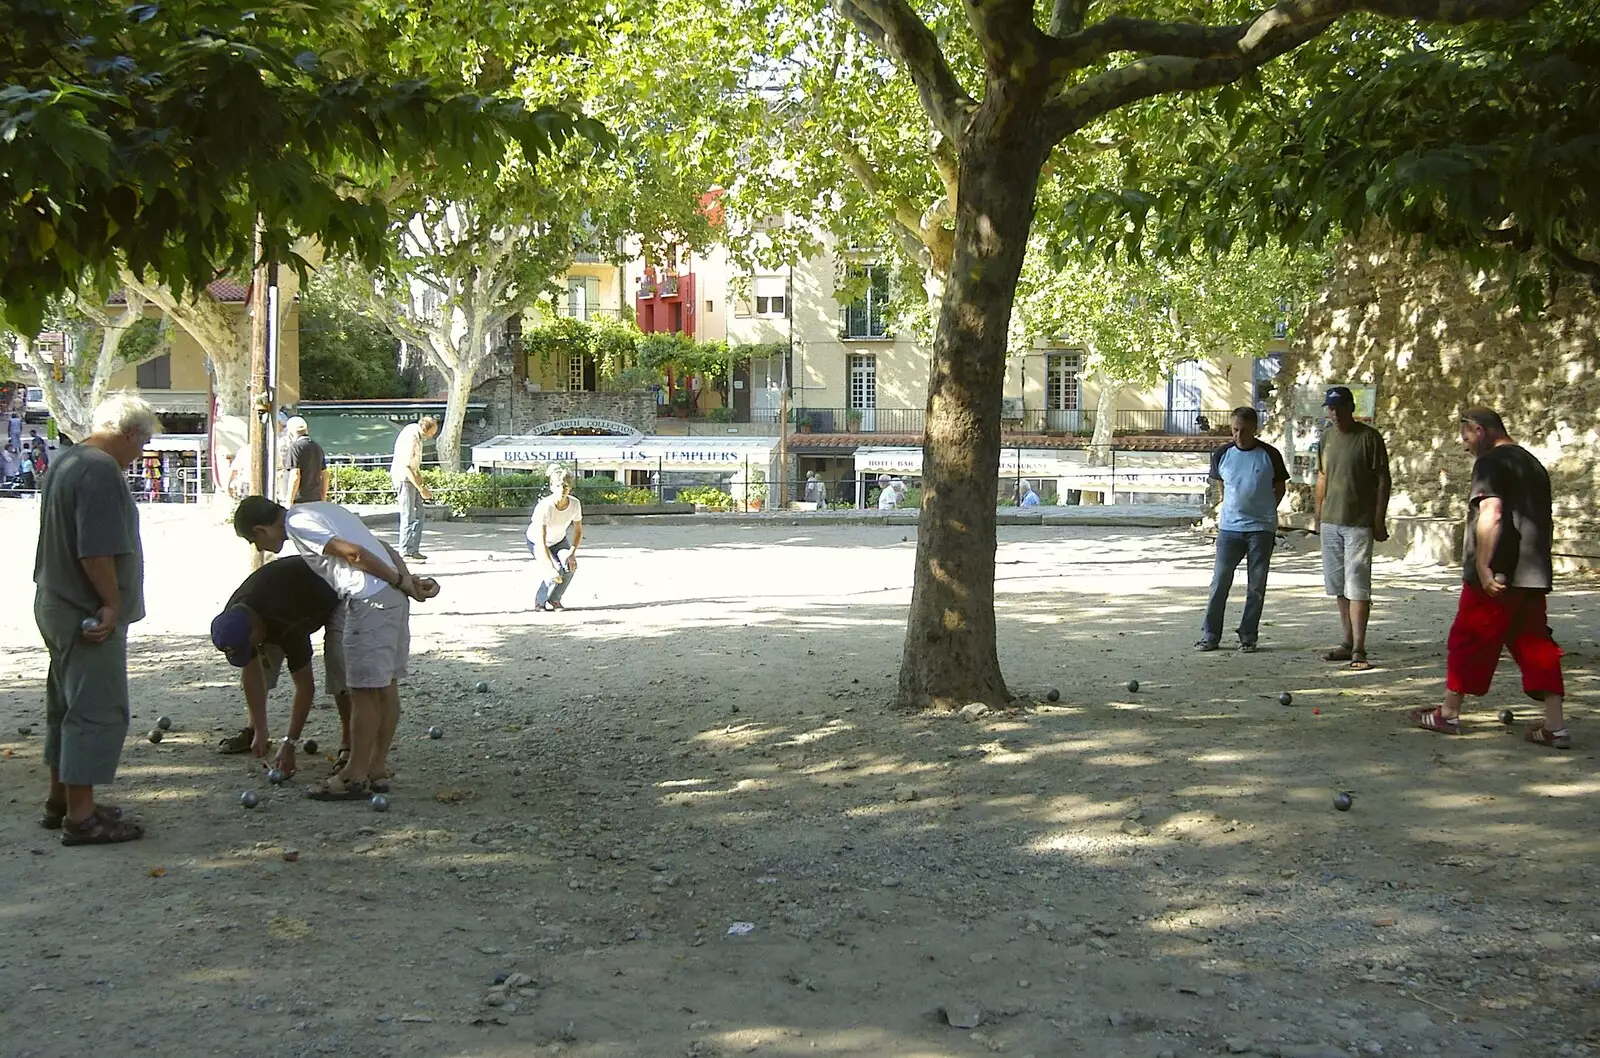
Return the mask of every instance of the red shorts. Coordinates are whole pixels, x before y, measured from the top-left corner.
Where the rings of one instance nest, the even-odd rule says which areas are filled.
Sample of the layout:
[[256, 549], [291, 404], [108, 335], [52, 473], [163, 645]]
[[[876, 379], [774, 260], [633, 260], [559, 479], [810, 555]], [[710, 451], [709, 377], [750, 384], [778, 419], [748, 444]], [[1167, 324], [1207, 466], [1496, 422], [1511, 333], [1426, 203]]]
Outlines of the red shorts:
[[1524, 691], [1530, 697], [1541, 701], [1548, 694], [1565, 696], [1560, 660], [1563, 653], [1547, 626], [1546, 593], [1525, 589], [1510, 589], [1497, 599], [1491, 599], [1479, 586], [1463, 583], [1458, 610], [1449, 634], [1447, 649], [1447, 687], [1452, 692], [1481, 697], [1488, 692], [1503, 648], [1508, 649], [1521, 671]]

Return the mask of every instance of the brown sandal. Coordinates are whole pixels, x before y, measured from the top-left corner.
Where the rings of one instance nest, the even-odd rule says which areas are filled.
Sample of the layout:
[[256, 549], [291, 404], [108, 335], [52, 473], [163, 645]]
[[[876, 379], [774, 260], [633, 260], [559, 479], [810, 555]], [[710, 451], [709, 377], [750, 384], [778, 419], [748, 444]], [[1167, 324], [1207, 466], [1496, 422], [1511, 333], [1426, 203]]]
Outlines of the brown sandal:
[[[66, 804], [47, 800], [44, 813], [39, 824], [43, 829], [57, 830], [62, 828], [67, 812]], [[120, 807], [104, 804], [96, 804], [95, 813], [102, 818], [112, 821], [121, 820], [123, 813]]]
[[112, 844], [127, 842], [140, 839], [144, 836], [143, 826], [127, 820], [106, 818], [97, 813], [90, 816], [83, 826], [69, 819], [63, 819], [61, 843], [66, 846]]

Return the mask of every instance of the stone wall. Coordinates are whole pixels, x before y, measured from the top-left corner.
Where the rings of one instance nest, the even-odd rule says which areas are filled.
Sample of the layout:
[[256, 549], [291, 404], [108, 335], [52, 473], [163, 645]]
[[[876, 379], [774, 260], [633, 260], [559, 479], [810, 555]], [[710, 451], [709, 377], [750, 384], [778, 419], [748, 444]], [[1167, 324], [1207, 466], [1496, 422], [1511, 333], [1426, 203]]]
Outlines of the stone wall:
[[1500, 411], [1511, 433], [1550, 469], [1556, 504], [1557, 550], [1573, 561], [1600, 562], [1600, 421], [1600, 300], [1583, 281], [1563, 287], [1540, 320], [1525, 320], [1502, 296], [1507, 288], [1500, 278], [1470, 273], [1448, 257], [1418, 258], [1403, 245], [1369, 235], [1341, 246], [1330, 281], [1284, 359], [1279, 394], [1286, 402], [1296, 384], [1353, 383], [1377, 386], [1376, 425], [1387, 438], [1396, 485], [1390, 513], [1399, 518], [1463, 519], [1472, 460], [1459, 445], [1459, 416], [1466, 407], [1483, 404]]
[[646, 390], [613, 394], [590, 392], [525, 392], [510, 377], [500, 377], [481, 384], [473, 390], [472, 399], [485, 401], [488, 405], [484, 423], [472, 441], [480, 441], [491, 436], [525, 434], [538, 425], [555, 420], [578, 417], [600, 418], [625, 423], [644, 433], [653, 433], [657, 416], [654, 394]]

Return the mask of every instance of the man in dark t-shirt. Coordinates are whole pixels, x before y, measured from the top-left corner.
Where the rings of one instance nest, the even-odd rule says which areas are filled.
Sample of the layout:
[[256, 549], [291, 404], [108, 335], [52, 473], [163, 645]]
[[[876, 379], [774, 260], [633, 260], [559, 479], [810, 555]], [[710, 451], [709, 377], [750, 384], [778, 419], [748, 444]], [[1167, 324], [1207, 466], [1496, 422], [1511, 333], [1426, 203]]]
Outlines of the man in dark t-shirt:
[[304, 418], [296, 416], [286, 422], [285, 433], [289, 440], [286, 465], [288, 505], [310, 502], [318, 502], [326, 500], [325, 453], [321, 445], [309, 436], [309, 426]]
[[1534, 456], [1509, 438], [1499, 414], [1487, 408], [1472, 408], [1461, 419], [1461, 440], [1475, 458], [1464, 547], [1463, 585], [1458, 610], [1447, 643], [1447, 692], [1441, 707], [1409, 714], [1415, 727], [1452, 735], [1461, 732], [1459, 717], [1465, 695], [1482, 696], [1488, 692], [1502, 649], [1508, 649], [1522, 672], [1524, 693], [1543, 704], [1544, 720], [1526, 730], [1527, 741], [1563, 750], [1571, 745], [1563, 714], [1564, 684], [1560, 661], [1562, 654], [1547, 624], [1546, 599], [1554, 581], [1551, 554], [1553, 515], [1549, 474]]
[[338, 595], [301, 556], [292, 556], [267, 563], [247, 577], [212, 623], [212, 641], [239, 670], [250, 721], [240, 733], [222, 740], [218, 750], [224, 753], [252, 752], [258, 758], [267, 758], [270, 746], [266, 715], [267, 692], [275, 686], [281, 669], [287, 667], [295, 687], [287, 736], [280, 741], [272, 763], [287, 775], [295, 772], [295, 756], [316, 690], [312, 668], [311, 633], [325, 628], [323, 648], [326, 684], [337, 703], [341, 722], [341, 755], [348, 746], [349, 700], [342, 643], [342, 618]]

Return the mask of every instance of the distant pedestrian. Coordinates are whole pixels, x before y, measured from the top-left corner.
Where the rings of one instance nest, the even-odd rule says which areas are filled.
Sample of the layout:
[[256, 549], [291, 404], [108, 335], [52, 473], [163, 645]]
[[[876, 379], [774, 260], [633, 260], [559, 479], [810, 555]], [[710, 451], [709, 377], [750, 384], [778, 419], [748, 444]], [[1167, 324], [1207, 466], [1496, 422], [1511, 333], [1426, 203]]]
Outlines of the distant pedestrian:
[[804, 498], [806, 502], [814, 505], [816, 509], [822, 509], [826, 507], [826, 486], [820, 479], [816, 471], [809, 471], [807, 477], [804, 493]]
[[426, 557], [421, 550], [423, 531], [423, 502], [432, 498], [432, 493], [422, 481], [421, 468], [424, 441], [435, 436], [438, 429], [437, 421], [431, 417], [424, 417], [402, 429], [396, 439], [390, 471], [399, 504], [399, 548], [404, 558], [421, 561]]
[[8, 441], [3, 451], [0, 451], [0, 481], [10, 484], [18, 475], [20, 470], [21, 456]]
[[1320, 531], [1325, 592], [1337, 598], [1343, 636], [1339, 646], [1323, 655], [1324, 660], [1348, 662], [1352, 669], [1370, 669], [1365, 641], [1371, 608], [1372, 551], [1374, 543], [1388, 540], [1387, 511], [1391, 486], [1389, 459], [1384, 439], [1377, 430], [1356, 420], [1353, 393], [1345, 386], [1335, 386], [1327, 390], [1324, 405], [1333, 415], [1333, 425], [1323, 432], [1318, 450], [1319, 472], [1316, 487], [1316, 527]]
[[1460, 439], [1475, 459], [1469, 497], [1461, 591], [1457, 614], [1448, 635], [1446, 689], [1442, 706], [1409, 714], [1412, 725], [1442, 734], [1460, 734], [1460, 714], [1466, 696], [1487, 695], [1502, 651], [1507, 648], [1521, 671], [1524, 694], [1543, 704], [1544, 720], [1524, 731], [1526, 740], [1545, 747], [1569, 749], [1572, 745], [1564, 717], [1564, 681], [1561, 666], [1562, 651], [1547, 624], [1547, 596], [1553, 585], [1552, 557], [1553, 509], [1550, 477], [1540, 461], [1509, 436], [1499, 413], [1486, 408], [1472, 408], [1461, 418]]
[[1021, 507], [1040, 506], [1040, 499], [1028, 478], [1019, 481], [1018, 489], [1019, 499], [1017, 504]]
[[50, 786], [42, 822], [46, 828], [62, 828], [64, 845], [109, 844], [142, 838], [142, 827], [123, 818], [119, 808], [96, 804], [95, 788], [114, 781], [130, 720], [127, 674], [127, 628], [144, 617], [143, 562], [138, 513], [125, 473], [158, 429], [152, 406], [135, 395], [118, 393], [94, 409], [90, 437], [67, 450], [44, 483], [34, 575], [36, 621], [50, 658], [46, 689], [47, 720], [44, 759], [50, 770]]
[[323, 448], [309, 434], [309, 425], [303, 417], [296, 416], [289, 419], [285, 426], [285, 435], [289, 439], [285, 468], [287, 472], [287, 486], [285, 494], [290, 504], [324, 501], [327, 497], [326, 458]]
[[562, 598], [571, 585], [577, 569], [576, 552], [583, 536], [581, 501], [571, 495], [572, 484], [567, 469], [553, 464], [547, 473], [551, 493], [535, 504], [526, 533], [527, 547], [535, 559], [542, 580], [536, 593], [534, 610], [563, 610]]
[[1257, 649], [1259, 625], [1264, 603], [1271, 556], [1275, 547], [1279, 504], [1285, 495], [1289, 474], [1279, 450], [1257, 438], [1258, 414], [1254, 407], [1240, 406], [1231, 414], [1232, 441], [1212, 452], [1209, 479], [1222, 485], [1213, 580], [1196, 650], [1213, 651], [1219, 648], [1227, 600], [1239, 562], [1247, 558], [1247, 595], [1237, 632], [1240, 651], [1250, 653]]

